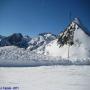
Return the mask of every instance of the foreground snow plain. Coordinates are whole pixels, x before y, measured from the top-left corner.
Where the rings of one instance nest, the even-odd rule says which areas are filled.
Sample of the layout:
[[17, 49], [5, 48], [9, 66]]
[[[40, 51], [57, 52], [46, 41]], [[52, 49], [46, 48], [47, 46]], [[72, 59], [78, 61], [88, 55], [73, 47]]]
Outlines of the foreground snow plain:
[[0, 87], [17, 87], [19, 88], [14, 90], [90, 90], [90, 66], [73, 66], [75, 65], [69, 66], [65, 66], [61, 65], [63, 66], [48, 66], [32, 67], [11, 67], [13, 68], [7, 67], [0, 67]]

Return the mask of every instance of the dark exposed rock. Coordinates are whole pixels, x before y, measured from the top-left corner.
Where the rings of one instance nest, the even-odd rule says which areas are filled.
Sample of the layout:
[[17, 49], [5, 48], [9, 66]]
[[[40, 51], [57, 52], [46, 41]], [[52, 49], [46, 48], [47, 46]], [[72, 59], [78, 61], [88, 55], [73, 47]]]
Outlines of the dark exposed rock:
[[23, 37], [21, 33], [14, 33], [14, 34], [8, 37], [7, 37], [9, 42], [14, 45], [16, 45], [20, 42], [22, 41]]
[[17, 46], [23, 48], [29, 47], [28, 46], [27, 39], [24, 39], [23, 35], [20, 33], [15, 33], [11, 35], [2, 39], [1, 38], [0, 45], [1, 46], [8, 46], [12, 45]]

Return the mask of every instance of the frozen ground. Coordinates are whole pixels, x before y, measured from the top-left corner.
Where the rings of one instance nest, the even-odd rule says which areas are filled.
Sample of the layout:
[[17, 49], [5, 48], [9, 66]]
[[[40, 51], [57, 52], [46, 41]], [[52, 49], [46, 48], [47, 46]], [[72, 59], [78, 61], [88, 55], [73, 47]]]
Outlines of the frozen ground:
[[9, 67], [0, 67], [0, 87], [17, 87], [20, 89], [13, 89], [16, 90], [90, 90], [90, 66], [43, 66], [39, 67], [11, 67], [13, 68]]

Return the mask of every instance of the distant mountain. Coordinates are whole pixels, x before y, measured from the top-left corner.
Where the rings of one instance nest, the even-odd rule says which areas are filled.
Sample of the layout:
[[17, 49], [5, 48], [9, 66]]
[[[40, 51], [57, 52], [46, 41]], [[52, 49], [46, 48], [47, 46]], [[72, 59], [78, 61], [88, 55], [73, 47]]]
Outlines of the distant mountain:
[[1, 48], [3, 46], [17, 46], [23, 48], [27, 48], [28, 47], [28, 43], [26, 43], [30, 40], [27, 40], [31, 38], [29, 37], [25, 37], [20, 33], [15, 33], [11, 35], [3, 38], [1, 39], [0, 44]]
[[4, 38], [6, 38], [4, 36], [0, 35], [0, 41]]
[[38, 53], [44, 53], [45, 47], [47, 44], [51, 42], [51, 41], [56, 39], [56, 35], [49, 33], [41, 33], [36, 37], [32, 38], [28, 43], [28, 45], [29, 45], [27, 49], [32, 50], [30, 51], [34, 50]]
[[11, 35], [6, 37], [2, 36], [0, 36], [0, 45], [1, 47], [6, 46], [16, 46], [22, 48], [27, 48], [32, 51], [33, 50], [34, 50], [43, 45], [45, 46], [45, 44], [46, 44], [55, 39], [56, 39], [56, 35], [49, 33], [42, 33], [40, 34], [36, 37], [31, 38], [30, 36], [24, 36], [20, 33], [15, 33]]

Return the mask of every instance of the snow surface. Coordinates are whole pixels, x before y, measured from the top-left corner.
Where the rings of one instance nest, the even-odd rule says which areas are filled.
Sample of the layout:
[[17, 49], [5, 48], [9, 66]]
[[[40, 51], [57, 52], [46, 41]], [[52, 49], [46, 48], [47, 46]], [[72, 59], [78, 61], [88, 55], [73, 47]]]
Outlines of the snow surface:
[[19, 89], [20, 90], [90, 90], [90, 66], [43, 66], [39, 67], [33, 67], [25, 68], [27, 67], [19, 68], [7, 68], [3, 67], [1, 68], [0, 66], [0, 87], [18, 87]]

